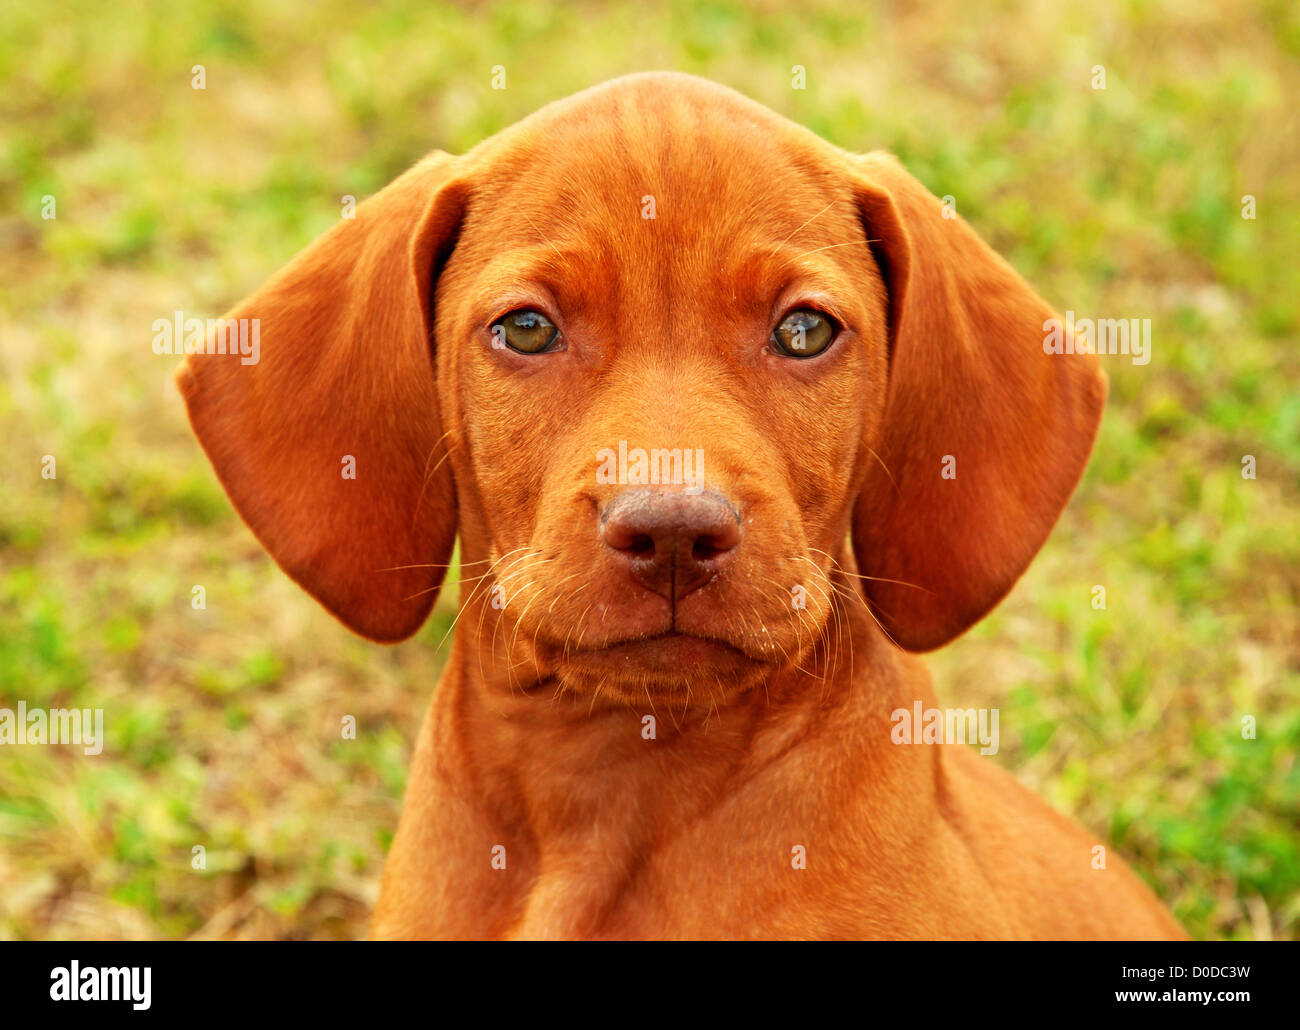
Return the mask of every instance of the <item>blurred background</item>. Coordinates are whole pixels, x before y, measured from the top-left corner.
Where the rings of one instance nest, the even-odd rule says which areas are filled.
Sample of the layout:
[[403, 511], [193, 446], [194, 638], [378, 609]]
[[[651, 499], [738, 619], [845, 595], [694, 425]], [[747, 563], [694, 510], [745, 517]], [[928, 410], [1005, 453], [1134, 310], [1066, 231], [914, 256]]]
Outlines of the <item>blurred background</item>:
[[[0, 3], [0, 707], [104, 707], [108, 743], [95, 758], [74, 747], [0, 746], [0, 938], [361, 937], [398, 815], [411, 744], [446, 652], [438, 650], [456, 608], [454, 583], [416, 639], [392, 649], [355, 639], [281, 574], [232, 511], [188, 428], [171, 379], [175, 361], [151, 352], [154, 318], [218, 316], [339, 218], [342, 195], [368, 196], [433, 147], [459, 153], [549, 101], [626, 71], [674, 67], [731, 85], [848, 149], [890, 148], [937, 195], [954, 194], [960, 212], [1061, 312], [1152, 319], [1152, 361], [1104, 358], [1112, 393], [1097, 450], [1076, 497], [1026, 578], [987, 621], [929, 661], [943, 703], [1001, 709], [1000, 764], [1115, 845], [1197, 938], [1300, 937], [1300, 605], [1300, 367], [1296, 243], [1300, 236], [1300, 8], [1293, 3], [1177, 0], [881, 3], [586, 3], [159, 3]], [[344, 714], [358, 718], [357, 740], [339, 740]], [[491, 89], [492, 66], [507, 68], [507, 89]], [[41, 478], [45, 454], [57, 458], [57, 480]], [[206, 588], [207, 610], [191, 609], [193, 586]], [[806, 68], [806, 90], [791, 89], [793, 65]], [[1106, 587], [1107, 609], [1092, 608], [1093, 586]], [[1256, 457], [1256, 479], [1242, 478], [1243, 455]]]

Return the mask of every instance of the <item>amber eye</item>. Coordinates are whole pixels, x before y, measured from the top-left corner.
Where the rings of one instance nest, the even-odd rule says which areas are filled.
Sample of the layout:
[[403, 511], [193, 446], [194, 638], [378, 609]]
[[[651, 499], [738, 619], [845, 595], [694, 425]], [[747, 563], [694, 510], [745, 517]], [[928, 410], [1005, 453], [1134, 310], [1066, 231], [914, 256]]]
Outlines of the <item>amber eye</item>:
[[772, 339], [779, 353], [794, 357], [805, 358], [814, 356], [825, 350], [835, 336], [836, 325], [829, 317], [813, 310], [800, 308], [788, 313], [774, 331]]
[[558, 329], [546, 316], [534, 310], [526, 309], [509, 313], [491, 326], [494, 347], [505, 345], [516, 351], [527, 354], [536, 354], [546, 351], [559, 337]]

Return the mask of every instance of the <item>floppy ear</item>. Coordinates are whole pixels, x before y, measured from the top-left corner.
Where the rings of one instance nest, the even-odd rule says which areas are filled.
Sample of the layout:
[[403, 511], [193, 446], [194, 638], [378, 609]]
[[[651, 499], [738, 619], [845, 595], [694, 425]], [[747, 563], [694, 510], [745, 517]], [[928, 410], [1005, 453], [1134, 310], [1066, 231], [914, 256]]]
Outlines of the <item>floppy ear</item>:
[[445, 454], [431, 349], [432, 280], [455, 240], [462, 209], [461, 185], [451, 178], [456, 159], [438, 153], [415, 166], [302, 251], [270, 281], [225, 317], [249, 320], [241, 330], [257, 343], [250, 357], [212, 352], [214, 335], [207, 340], [207, 352], [189, 355], [176, 376], [194, 429], [234, 506], [282, 568], [352, 630], [378, 641], [395, 641], [414, 633], [432, 608], [456, 535], [455, 489]]
[[1106, 380], [1094, 355], [1044, 353], [1052, 309], [958, 217], [945, 218], [942, 204], [888, 155], [872, 154], [854, 159], [859, 205], [889, 292], [891, 354], [887, 405], [876, 449], [880, 460], [868, 455], [866, 475], [853, 514], [854, 551], [865, 588], [876, 614], [896, 642], [910, 650], [927, 650], [941, 645], [971, 626], [1005, 595], [1044, 541], [1077, 483], [1092, 447], [1106, 395]]

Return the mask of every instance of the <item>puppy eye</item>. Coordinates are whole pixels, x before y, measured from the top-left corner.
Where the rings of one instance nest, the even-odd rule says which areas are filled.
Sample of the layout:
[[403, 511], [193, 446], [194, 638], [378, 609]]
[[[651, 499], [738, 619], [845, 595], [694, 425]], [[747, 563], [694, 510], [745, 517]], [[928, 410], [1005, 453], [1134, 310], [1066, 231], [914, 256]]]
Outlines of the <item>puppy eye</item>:
[[778, 351], [786, 356], [808, 358], [820, 353], [828, 347], [836, 333], [837, 325], [829, 317], [811, 309], [797, 309], [787, 314], [773, 332], [772, 339]]
[[559, 337], [558, 329], [546, 316], [535, 310], [527, 309], [509, 313], [491, 326], [494, 343], [499, 346], [503, 343], [516, 351], [527, 354], [544, 353]]

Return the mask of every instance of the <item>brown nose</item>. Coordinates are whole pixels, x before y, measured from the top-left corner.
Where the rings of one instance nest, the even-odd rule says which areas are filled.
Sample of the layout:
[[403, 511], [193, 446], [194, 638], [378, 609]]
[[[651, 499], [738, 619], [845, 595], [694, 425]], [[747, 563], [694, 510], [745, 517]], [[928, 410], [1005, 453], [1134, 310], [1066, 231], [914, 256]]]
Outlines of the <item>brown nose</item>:
[[682, 491], [627, 490], [613, 497], [601, 515], [600, 536], [637, 582], [675, 603], [707, 583], [730, 561], [741, 538], [741, 522], [736, 510], [720, 495], [711, 491], [693, 495]]

